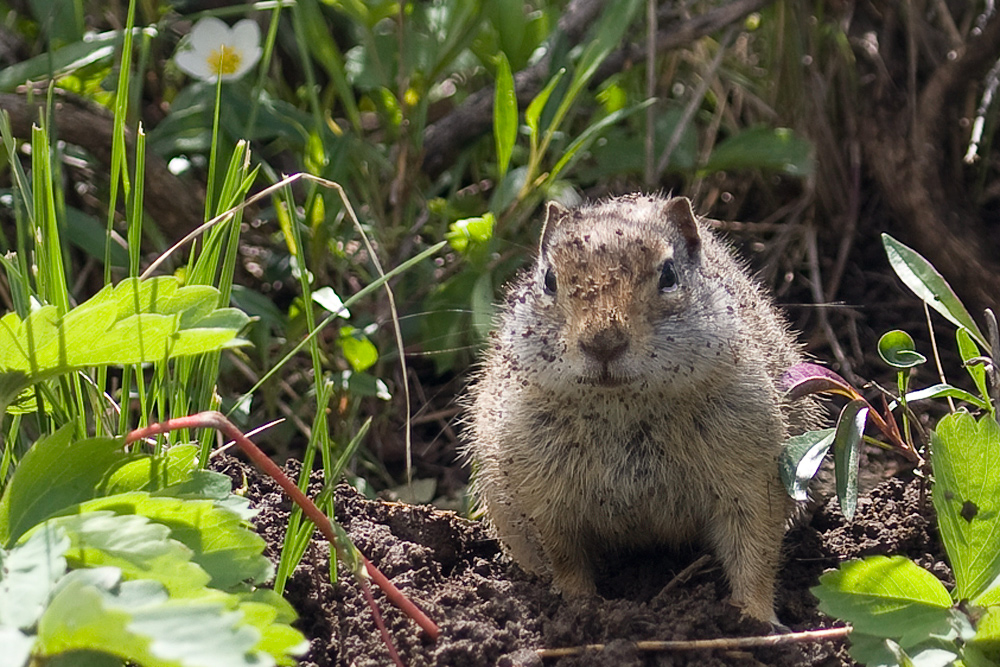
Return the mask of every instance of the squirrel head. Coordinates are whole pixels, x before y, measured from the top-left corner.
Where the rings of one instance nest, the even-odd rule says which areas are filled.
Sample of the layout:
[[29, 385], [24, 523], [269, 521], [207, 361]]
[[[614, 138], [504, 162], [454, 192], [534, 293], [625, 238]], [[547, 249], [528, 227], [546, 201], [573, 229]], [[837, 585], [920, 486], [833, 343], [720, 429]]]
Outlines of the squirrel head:
[[525, 340], [522, 345], [579, 384], [611, 387], [633, 385], [670, 375], [697, 376], [717, 369], [713, 357], [724, 354], [729, 333], [719, 331], [722, 321], [716, 292], [706, 288], [703, 261], [703, 234], [688, 199], [634, 195], [612, 199], [571, 210], [554, 203], [547, 205], [538, 258], [520, 298], [513, 302], [513, 319], [541, 335]]

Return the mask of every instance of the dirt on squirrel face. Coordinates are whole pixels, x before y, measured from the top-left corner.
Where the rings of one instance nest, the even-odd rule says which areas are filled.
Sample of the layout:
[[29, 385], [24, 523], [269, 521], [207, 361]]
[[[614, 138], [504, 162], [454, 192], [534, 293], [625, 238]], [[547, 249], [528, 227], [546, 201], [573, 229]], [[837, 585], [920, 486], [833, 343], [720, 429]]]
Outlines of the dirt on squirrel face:
[[[842, 640], [743, 650], [682, 652], [639, 652], [630, 644], [638, 640], [708, 639], [769, 634], [770, 625], [744, 618], [727, 602], [728, 588], [720, 567], [712, 560], [684, 580], [673, 579], [703, 554], [695, 547], [681, 552], [634, 555], [621, 560], [601, 578], [599, 598], [569, 602], [551, 591], [546, 580], [527, 574], [511, 562], [481, 524], [430, 507], [368, 500], [346, 485], [339, 486], [336, 497], [337, 517], [361, 551], [440, 626], [441, 638], [433, 643], [376, 589], [375, 593], [389, 630], [405, 664], [409, 666], [664, 665], [717, 665], [836, 666], [853, 664]], [[922, 494], [919, 480], [905, 475], [886, 480], [859, 501], [854, 521], [846, 523], [834, 498], [815, 511], [810, 521], [790, 530], [785, 539], [786, 559], [779, 576], [776, 608], [779, 619], [795, 631], [832, 627], [836, 623], [816, 610], [816, 601], [809, 591], [824, 571], [847, 559], [876, 554], [904, 554], [945, 580], [951, 576], [932, 525], [929, 496]], [[312, 643], [303, 665], [377, 666], [392, 664], [361, 593], [350, 575], [330, 585], [328, 545], [317, 535], [286, 587], [286, 597], [301, 615], [297, 625]], [[246, 481], [247, 497], [260, 512], [254, 523], [267, 542], [267, 555], [276, 562], [287, 525], [290, 503], [271, 480], [236, 459], [226, 458], [216, 464], [241, 487]], [[604, 651], [542, 661], [534, 649], [578, 646], [605, 643]], [[292, 460], [286, 471], [295, 479], [298, 463]], [[320, 491], [317, 477], [310, 494]]]

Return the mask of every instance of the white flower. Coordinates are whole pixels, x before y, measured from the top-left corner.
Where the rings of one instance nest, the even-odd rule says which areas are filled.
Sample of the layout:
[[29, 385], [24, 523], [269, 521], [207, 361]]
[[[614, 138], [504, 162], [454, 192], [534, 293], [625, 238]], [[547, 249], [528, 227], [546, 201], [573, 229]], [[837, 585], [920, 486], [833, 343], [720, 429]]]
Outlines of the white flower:
[[213, 83], [220, 75], [223, 80], [232, 80], [241, 77], [257, 62], [262, 52], [260, 45], [260, 31], [257, 23], [249, 19], [242, 19], [231, 28], [220, 19], [211, 16], [200, 19], [194, 26], [186, 41], [186, 48], [182, 48], [175, 56], [175, 61], [179, 68], [189, 75]]

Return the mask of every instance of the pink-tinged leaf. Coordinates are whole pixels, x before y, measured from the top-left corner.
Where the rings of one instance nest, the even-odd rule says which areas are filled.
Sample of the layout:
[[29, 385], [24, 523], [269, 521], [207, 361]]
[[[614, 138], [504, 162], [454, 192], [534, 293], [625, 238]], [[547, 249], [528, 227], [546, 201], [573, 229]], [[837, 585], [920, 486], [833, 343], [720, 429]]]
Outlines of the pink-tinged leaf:
[[781, 377], [780, 384], [786, 391], [789, 397], [794, 400], [810, 394], [819, 393], [834, 393], [842, 395], [853, 400], [863, 399], [859, 393], [843, 378], [835, 372], [825, 367], [811, 363], [804, 362], [795, 365], [788, 369]]

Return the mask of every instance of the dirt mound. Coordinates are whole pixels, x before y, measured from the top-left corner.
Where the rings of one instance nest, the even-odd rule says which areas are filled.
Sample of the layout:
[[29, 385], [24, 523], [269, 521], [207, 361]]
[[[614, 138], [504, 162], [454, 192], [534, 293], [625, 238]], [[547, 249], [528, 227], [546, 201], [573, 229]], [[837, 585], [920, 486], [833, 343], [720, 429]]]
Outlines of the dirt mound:
[[[631, 643], [640, 640], [700, 639], [762, 635], [771, 631], [767, 625], [743, 618], [726, 600], [729, 591], [721, 570], [711, 558], [693, 566], [690, 576], [676, 577], [702, 555], [694, 549], [679, 553], [638, 554], [622, 561], [615, 571], [605, 572], [600, 585], [602, 598], [570, 602], [551, 592], [546, 582], [514, 566], [480, 524], [429, 507], [368, 500], [344, 484], [336, 488], [337, 517], [361, 551], [439, 624], [442, 638], [432, 643], [377, 591], [387, 625], [406, 664], [413, 667], [467, 665], [543, 665], [534, 649], [605, 644], [604, 651], [544, 660], [545, 665], [721, 665], [834, 666], [852, 664], [842, 641], [828, 641], [764, 648], [687, 652], [641, 652]], [[777, 614], [793, 630], [819, 629], [835, 624], [817, 611], [815, 598], [808, 592], [823, 571], [848, 558], [891, 553], [904, 553], [946, 580], [951, 577], [930, 521], [931, 511], [921, 492], [919, 479], [890, 478], [860, 501], [855, 521], [846, 524], [834, 499], [818, 509], [809, 522], [790, 531], [786, 538], [787, 559], [779, 578]], [[285, 594], [301, 615], [298, 625], [312, 641], [303, 665], [384, 665], [390, 662], [360, 591], [349, 576], [332, 586], [329, 577], [329, 549], [319, 538], [310, 545]], [[249, 499], [261, 510], [255, 524], [268, 543], [268, 555], [276, 561], [291, 506], [273, 483], [233, 458], [219, 466], [241, 483], [246, 475]], [[287, 472], [297, 476], [298, 462], [291, 461]], [[320, 490], [317, 477], [312, 494]]]

